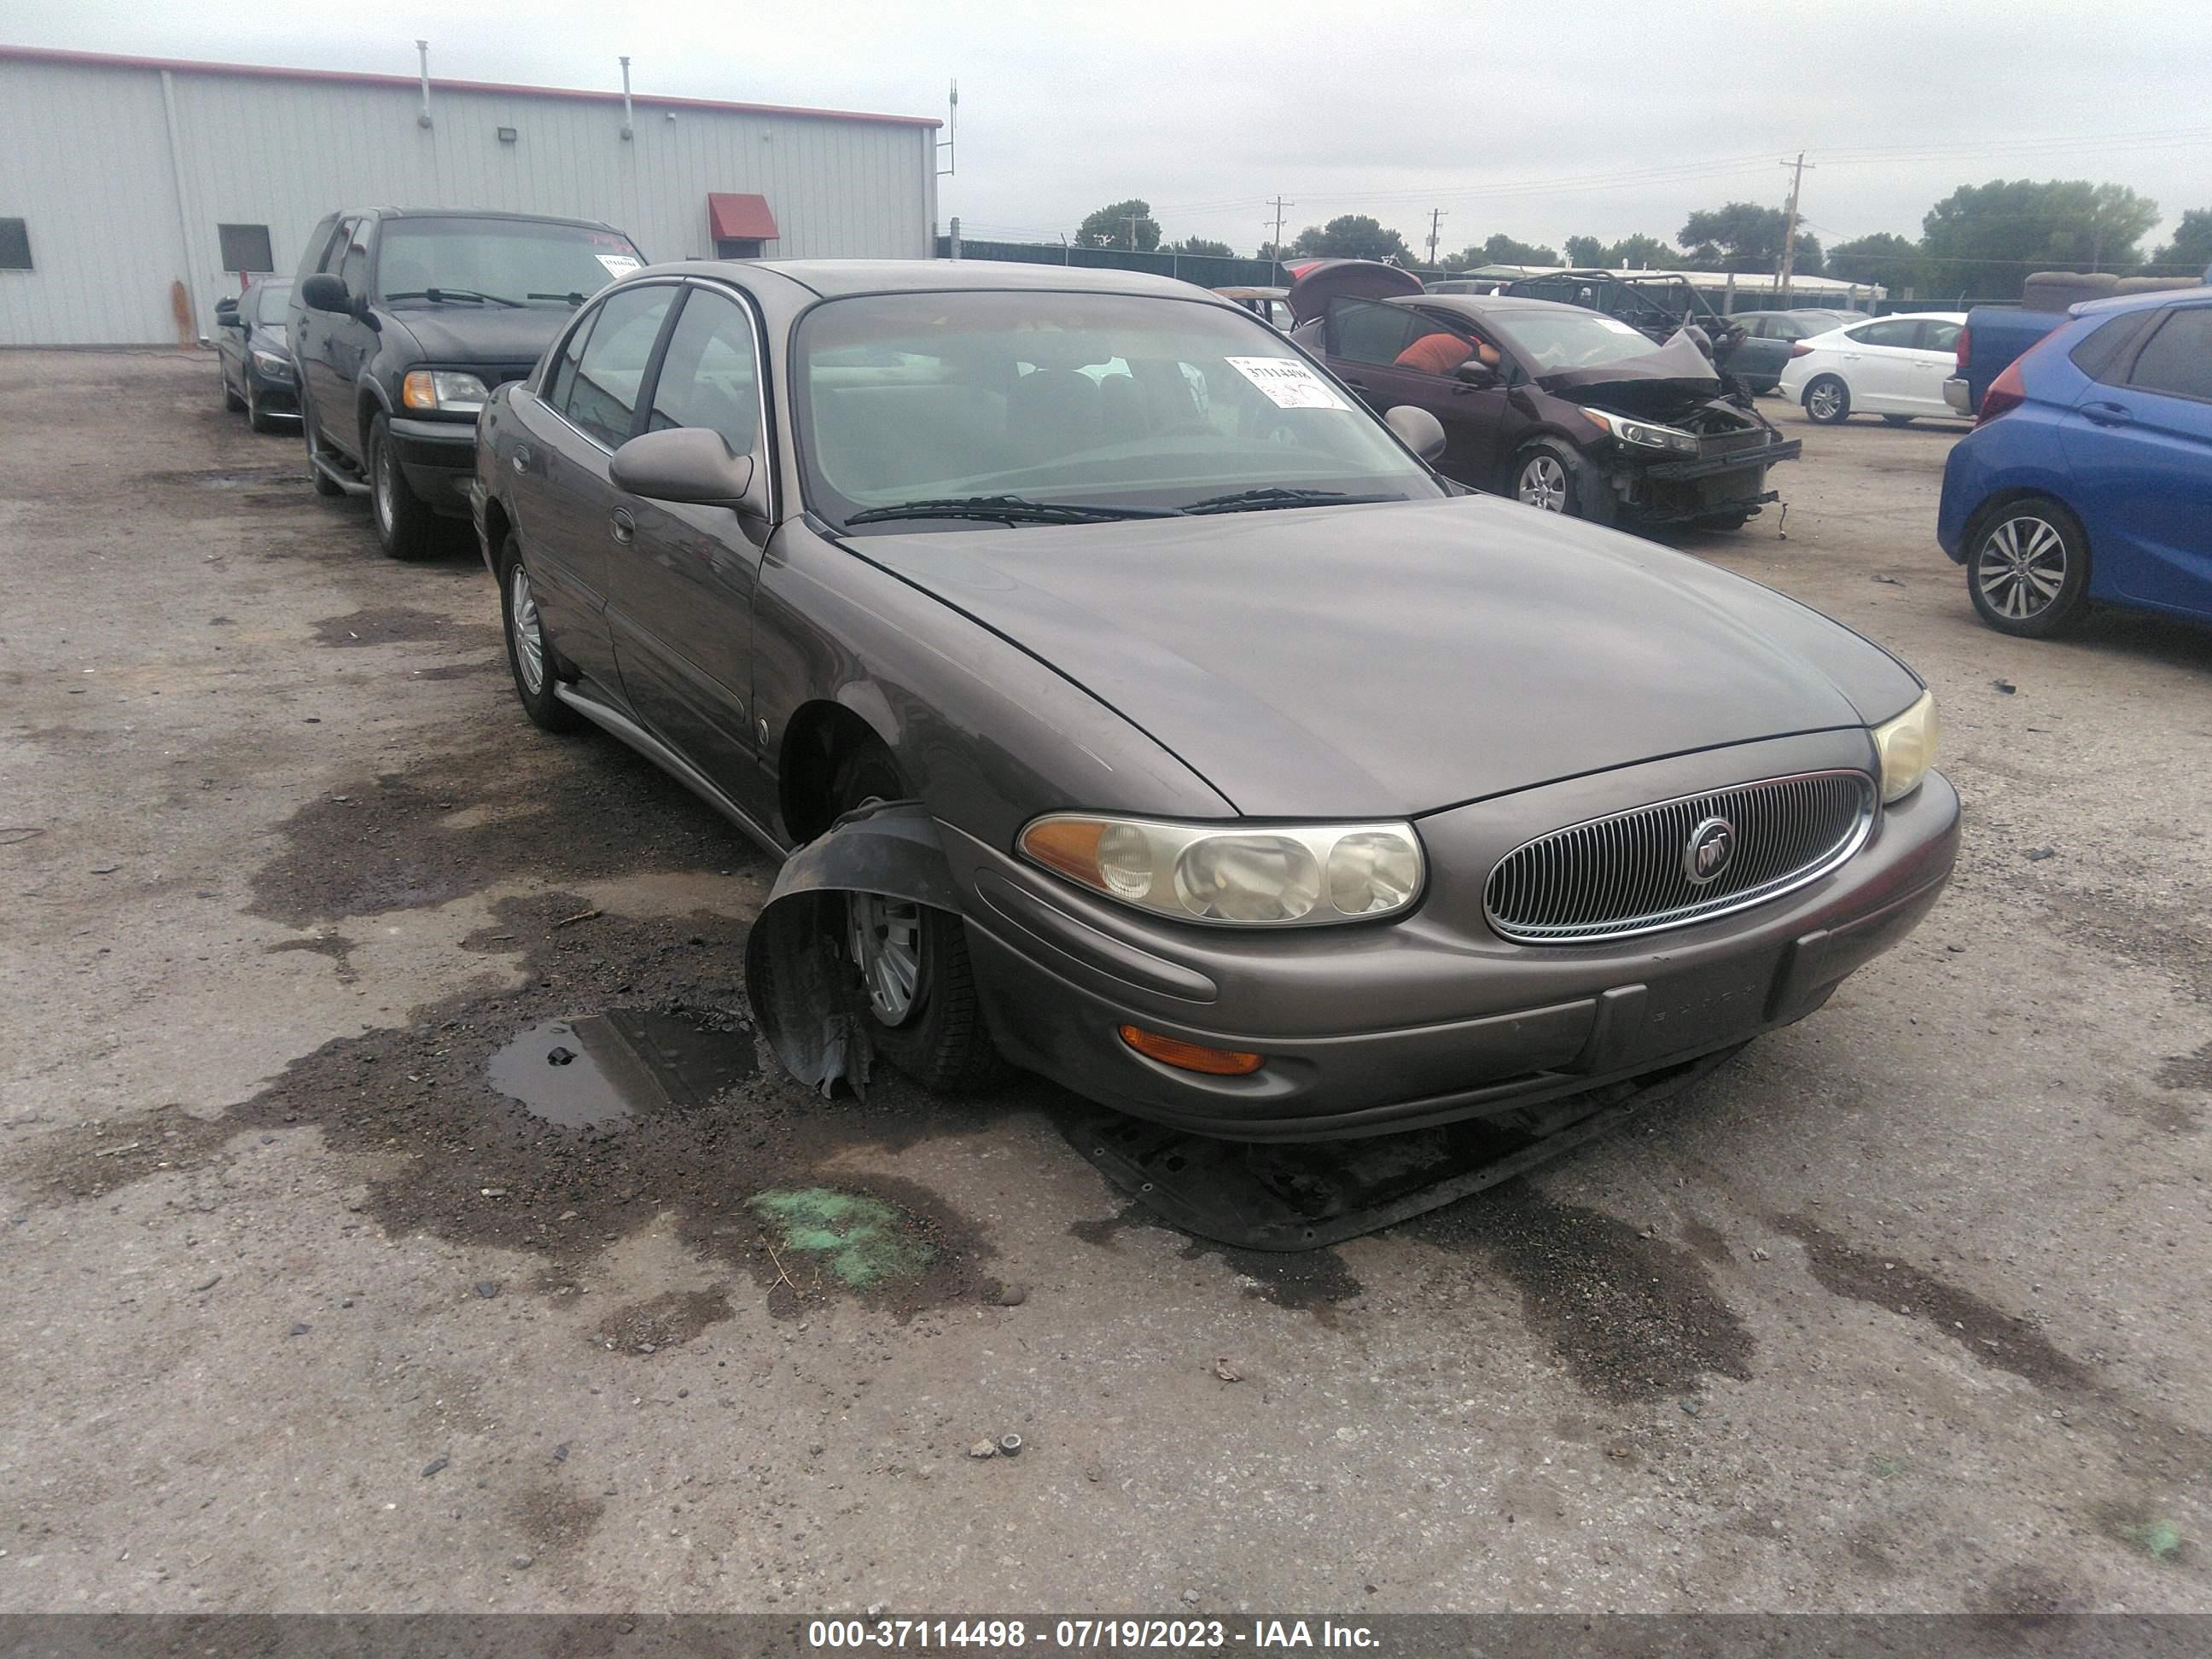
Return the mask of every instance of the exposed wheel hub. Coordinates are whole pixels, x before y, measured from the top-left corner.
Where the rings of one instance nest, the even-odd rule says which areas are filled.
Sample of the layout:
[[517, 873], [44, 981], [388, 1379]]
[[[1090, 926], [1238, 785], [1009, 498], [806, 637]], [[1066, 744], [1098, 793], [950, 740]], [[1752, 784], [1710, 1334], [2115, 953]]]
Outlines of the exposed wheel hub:
[[912, 902], [867, 892], [848, 895], [848, 944], [852, 960], [860, 971], [872, 1012], [882, 1024], [894, 1027], [903, 1024], [913, 1014], [921, 998], [921, 907]]

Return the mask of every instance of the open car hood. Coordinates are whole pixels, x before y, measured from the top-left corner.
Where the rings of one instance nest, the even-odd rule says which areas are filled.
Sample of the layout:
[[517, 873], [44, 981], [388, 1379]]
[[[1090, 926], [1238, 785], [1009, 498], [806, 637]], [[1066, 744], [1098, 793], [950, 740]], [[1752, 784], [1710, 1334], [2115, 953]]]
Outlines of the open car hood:
[[1535, 378], [1544, 390], [1577, 403], [1610, 402], [1618, 398], [1649, 398], [1656, 395], [1662, 400], [1678, 403], [1686, 398], [1710, 398], [1720, 395], [1721, 384], [1717, 367], [1685, 331], [1675, 333], [1665, 344], [1646, 353], [1589, 368], [1565, 368]]
[[1419, 295], [1424, 290], [1419, 278], [1407, 270], [1369, 260], [1326, 258], [1299, 267], [1286, 295], [1296, 321], [1302, 324], [1322, 316], [1331, 298], [1351, 297], [1380, 300], [1405, 295]]

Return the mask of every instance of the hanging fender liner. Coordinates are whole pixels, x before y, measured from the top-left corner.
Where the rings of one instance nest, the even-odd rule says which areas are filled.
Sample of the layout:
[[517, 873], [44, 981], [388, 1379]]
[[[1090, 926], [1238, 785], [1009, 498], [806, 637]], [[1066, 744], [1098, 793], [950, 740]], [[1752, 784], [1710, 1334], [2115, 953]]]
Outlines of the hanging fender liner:
[[799, 1081], [828, 1095], [841, 1077], [864, 1096], [873, 1048], [854, 969], [841, 948], [846, 893], [872, 893], [960, 915], [963, 907], [933, 818], [920, 801], [872, 802], [842, 816], [823, 833], [793, 853], [781, 867], [748, 938], [745, 959], [746, 988], [757, 1027], [779, 1060]]

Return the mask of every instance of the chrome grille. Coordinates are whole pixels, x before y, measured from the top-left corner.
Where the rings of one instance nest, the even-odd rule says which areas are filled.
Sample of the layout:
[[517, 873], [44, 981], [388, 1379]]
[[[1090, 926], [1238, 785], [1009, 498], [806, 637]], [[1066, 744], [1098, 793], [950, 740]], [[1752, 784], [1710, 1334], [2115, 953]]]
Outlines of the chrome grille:
[[[1486, 885], [1486, 912], [1492, 928], [1504, 938], [1528, 943], [1580, 943], [1681, 926], [1765, 902], [1814, 880], [1849, 858], [1864, 841], [1874, 822], [1874, 786], [1868, 774], [1846, 769], [1772, 779], [1662, 802], [1560, 829], [1526, 842], [1498, 861]], [[1721, 872], [1699, 884], [1690, 875], [1686, 855], [1692, 834], [1710, 817], [1726, 821], [1733, 834], [1733, 855]]]

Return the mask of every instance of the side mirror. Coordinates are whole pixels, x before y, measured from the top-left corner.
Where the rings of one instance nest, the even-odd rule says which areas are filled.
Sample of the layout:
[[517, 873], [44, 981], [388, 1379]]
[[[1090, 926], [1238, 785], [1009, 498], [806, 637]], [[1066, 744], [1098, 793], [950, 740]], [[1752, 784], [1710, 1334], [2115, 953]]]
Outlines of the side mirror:
[[648, 500], [729, 507], [759, 514], [763, 505], [753, 491], [757, 471], [753, 456], [735, 454], [721, 434], [708, 428], [677, 428], [642, 434], [625, 442], [611, 459], [609, 477], [617, 488]]
[[1500, 378], [1498, 372], [1483, 362], [1479, 357], [1473, 357], [1458, 365], [1454, 371], [1455, 379], [1469, 386], [1486, 387], [1496, 385]]
[[313, 274], [301, 283], [299, 292], [303, 304], [313, 309], [325, 312], [349, 314], [353, 308], [352, 300], [342, 278], [333, 273]]
[[238, 300], [234, 297], [227, 297], [217, 300], [215, 307], [215, 318], [219, 326], [232, 326], [239, 325]]
[[1443, 452], [1446, 444], [1446, 434], [1441, 422], [1430, 410], [1413, 405], [1398, 405], [1388, 410], [1384, 418], [1390, 429], [1425, 462], [1433, 462]]

